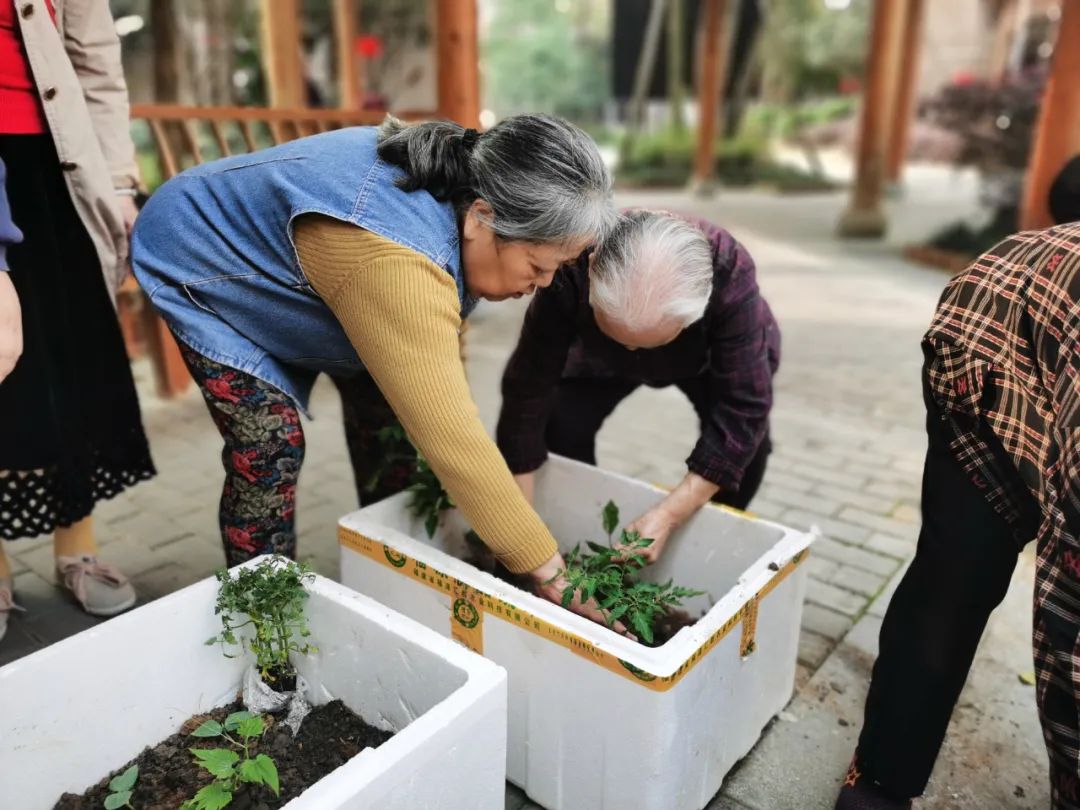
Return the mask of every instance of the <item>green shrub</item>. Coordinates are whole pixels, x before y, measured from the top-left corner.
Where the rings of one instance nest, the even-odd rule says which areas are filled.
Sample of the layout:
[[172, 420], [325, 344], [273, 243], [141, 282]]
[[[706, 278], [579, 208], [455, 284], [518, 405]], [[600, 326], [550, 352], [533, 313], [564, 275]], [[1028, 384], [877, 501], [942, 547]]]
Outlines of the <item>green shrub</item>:
[[[783, 190], [820, 190], [833, 187], [823, 178], [796, 168], [777, 164], [768, 157], [767, 139], [745, 130], [739, 137], [716, 142], [716, 178], [727, 187], [741, 187], [767, 185]], [[678, 132], [668, 131], [640, 136], [631, 146], [617, 170], [618, 182], [633, 187], [680, 187], [689, 183], [695, 148], [693, 132]]]

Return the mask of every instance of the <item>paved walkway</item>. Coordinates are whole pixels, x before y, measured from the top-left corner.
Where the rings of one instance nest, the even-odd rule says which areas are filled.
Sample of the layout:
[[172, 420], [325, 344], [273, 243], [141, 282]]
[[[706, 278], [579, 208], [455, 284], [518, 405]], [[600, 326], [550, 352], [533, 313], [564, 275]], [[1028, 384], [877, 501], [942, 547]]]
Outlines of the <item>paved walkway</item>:
[[[911, 180], [913, 202], [896, 201], [897, 226], [890, 244], [840, 244], [831, 237], [843, 200], [841, 194], [783, 198], [760, 192], [729, 193], [707, 203], [681, 195], [624, 196], [622, 203], [691, 210], [728, 226], [757, 260], [762, 288], [781, 322], [784, 344], [772, 429], [775, 448], [761, 492], [750, 508], [761, 515], [801, 528], [818, 526], [824, 534], [808, 563], [811, 575], [800, 646], [798, 685], [816, 689], [818, 671], [853, 627], [874, 635], [866, 623], [882, 613], [885, 600], [874, 603], [913, 552], [924, 436], [919, 392], [920, 338], [946, 278], [896, 258], [895, 244], [928, 232], [968, 203], [970, 189], [963, 177], [952, 183], [916, 172]], [[206, 576], [222, 563], [215, 516], [220, 484], [219, 442], [197, 393], [166, 404], [152, 396], [146, 363], [137, 363], [146, 423], [160, 475], [98, 509], [103, 554], [132, 574], [142, 599], [151, 599]], [[683, 461], [698, 434], [693, 410], [677, 391], [641, 390], [624, 402], [601, 431], [598, 450], [600, 465], [657, 483], [674, 484], [684, 473]], [[309, 447], [299, 495], [300, 554], [324, 574], [337, 576], [336, 519], [356, 507], [335, 389], [323, 380], [312, 401], [316, 419], [305, 424]], [[63, 600], [51, 585], [51, 550], [46, 539], [7, 544], [16, 566], [15, 591], [29, 612], [14, 619], [0, 650], [0, 665], [94, 623]], [[523, 304], [483, 305], [474, 317], [469, 339], [469, 377], [486, 423], [491, 427], [497, 414], [499, 374], [516, 336]], [[768, 783], [775, 761], [767, 759], [755, 772], [754, 755], [731, 781], [744, 786], [714, 805], [780, 810], [827, 805], [755, 802], [763, 787], [751, 778], [757, 772]], [[842, 772], [832, 763], [815, 775], [825, 794], [834, 788], [822, 773]], [[529, 806], [516, 791], [510, 791], [507, 807]], [[783, 765], [797, 769], [797, 752], [788, 750]], [[860, 721], [853, 709], [843, 718], [850, 727]], [[943, 804], [934, 807], [986, 807], [977, 803]], [[809, 752], [819, 741], [808, 738], [798, 744]], [[760, 750], [779, 732], [773, 728]], [[865, 682], [868, 669], [853, 677]], [[846, 738], [836, 750], [851, 748]]]

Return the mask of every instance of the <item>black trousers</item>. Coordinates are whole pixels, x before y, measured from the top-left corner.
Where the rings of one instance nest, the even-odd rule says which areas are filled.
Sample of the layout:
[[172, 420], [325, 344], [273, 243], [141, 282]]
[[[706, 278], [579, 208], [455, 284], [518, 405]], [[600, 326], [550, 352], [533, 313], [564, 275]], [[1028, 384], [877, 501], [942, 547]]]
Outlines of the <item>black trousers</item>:
[[[928, 782], [955, 705], [964, 684], [990, 614], [1005, 597], [1021, 546], [1007, 524], [992, 508], [949, 451], [947, 426], [937, 405], [927, 397], [928, 445], [922, 487], [922, 526], [915, 555], [886, 612], [880, 636], [880, 652], [873, 671], [855, 763], [860, 773], [897, 799], [921, 796]], [[989, 435], [999, 455], [1005, 450]]]
[[[595, 446], [596, 436], [604, 422], [622, 400], [639, 387], [638, 382], [614, 378], [574, 379], [562, 379], [559, 385], [556, 404], [548, 424], [546, 442], [550, 452], [590, 464], [596, 465]], [[737, 492], [720, 490], [712, 501], [744, 510], [761, 485], [772, 444], [766, 436], [746, 471]], [[700, 419], [704, 419], [708, 408], [705, 385], [696, 380], [692, 380], [678, 386], [691, 401]]]

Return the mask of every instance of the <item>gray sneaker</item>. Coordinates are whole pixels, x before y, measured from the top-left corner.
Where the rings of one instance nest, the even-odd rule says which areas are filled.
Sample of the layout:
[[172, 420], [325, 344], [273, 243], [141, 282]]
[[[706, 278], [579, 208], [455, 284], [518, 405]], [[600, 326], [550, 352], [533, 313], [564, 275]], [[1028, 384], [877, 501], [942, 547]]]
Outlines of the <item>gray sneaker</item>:
[[13, 582], [11, 577], [0, 578], [0, 640], [2, 640], [7, 630], [10, 613], [14, 610], [23, 611], [24, 609], [15, 603], [13, 597]]
[[69, 591], [87, 613], [95, 616], [110, 617], [129, 609], [135, 604], [136, 594], [127, 577], [114, 566], [101, 562], [93, 555], [61, 556], [56, 559], [56, 569], [61, 585]]

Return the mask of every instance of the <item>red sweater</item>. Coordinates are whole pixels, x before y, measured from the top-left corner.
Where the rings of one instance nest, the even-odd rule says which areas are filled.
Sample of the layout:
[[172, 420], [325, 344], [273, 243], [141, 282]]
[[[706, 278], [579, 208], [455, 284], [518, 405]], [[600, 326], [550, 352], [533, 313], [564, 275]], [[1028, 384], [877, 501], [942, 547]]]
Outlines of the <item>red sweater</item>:
[[[0, 134], [39, 134], [47, 132], [47, 124], [28, 60], [24, 50], [16, 14], [15, 4], [9, 0], [0, 0]], [[55, 24], [55, 11], [52, 0], [45, 0], [45, 4]]]

